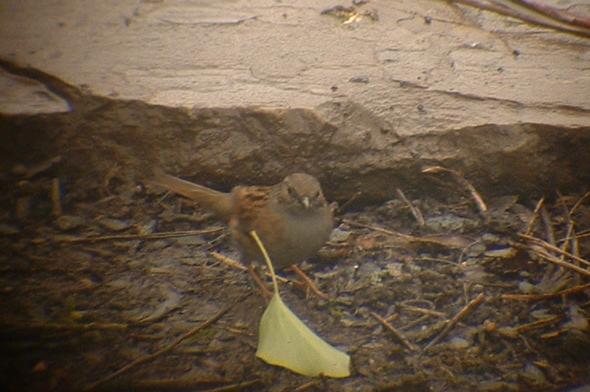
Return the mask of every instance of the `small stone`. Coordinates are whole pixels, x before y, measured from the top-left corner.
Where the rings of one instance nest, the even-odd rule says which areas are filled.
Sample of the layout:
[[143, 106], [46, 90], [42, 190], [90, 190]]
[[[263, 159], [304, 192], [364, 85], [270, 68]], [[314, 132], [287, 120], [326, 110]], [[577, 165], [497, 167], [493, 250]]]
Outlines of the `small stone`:
[[131, 226], [129, 222], [117, 219], [107, 218], [103, 218], [98, 221], [98, 222], [101, 226], [111, 231], [120, 231], [128, 229]]
[[536, 366], [532, 364], [527, 364], [524, 369], [524, 371], [520, 374], [530, 382], [535, 385], [539, 385], [546, 384], [547, 382], [546, 378], [543, 372]]
[[78, 216], [66, 215], [62, 215], [56, 219], [55, 223], [60, 230], [64, 231], [68, 231], [76, 229], [86, 224], [86, 220]]
[[356, 76], [349, 79], [349, 82], [354, 83], [361, 83], [365, 84], [369, 83], [369, 77], [362, 75], [364, 76]]
[[515, 257], [517, 253], [516, 249], [512, 247], [506, 247], [508, 248], [503, 248], [490, 250], [485, 252], [484, 254], [486, 257], [490, 257], [504, 259], [509, 259]]
[[534, 289], [534, 285], [526, 281], [521, 281], [518, 285], [519, 290], [523, 293], [528, 294], [529, 294], [533, 293]]
[[453, 337], [449, 342], [448, 346], [453, 349], [459, 350], [463, 350], [469, 348], [470, 344], [466, 339], [458, 337]]
[[344, 230], [339, 227], [333, 230], [330, 236], [329, 241], [332, 242], [346, 242], [349, 238], [352, 232]]
[[468, 257], [477, 257], [481, 255], [486, 251], [486, 246], [481, 243], [477, 243], [469, 247], [469, 249], [464, 254]]

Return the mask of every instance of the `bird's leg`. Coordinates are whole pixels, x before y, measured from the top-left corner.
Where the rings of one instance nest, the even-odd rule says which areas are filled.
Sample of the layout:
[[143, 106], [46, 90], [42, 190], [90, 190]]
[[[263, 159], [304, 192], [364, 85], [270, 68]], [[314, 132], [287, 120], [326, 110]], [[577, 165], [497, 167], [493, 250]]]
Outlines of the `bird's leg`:
[[329, 296], [321, 291], [309, 276], [296, 265], [294, 263], [291, 267], [293, 271], [294, 272], [302, 279], [307, 287], [316, 295], [321, 298], [325, 300], [329, 300]]
[[272, 293], [267, 287], [261, 278], [256, 268], [253, 264], [249, 264], [248, 267], [248, 272], [260, 290], [260, 291], [262, 295], [266, 300], [270, 300], [271, 299], [273, 294]]

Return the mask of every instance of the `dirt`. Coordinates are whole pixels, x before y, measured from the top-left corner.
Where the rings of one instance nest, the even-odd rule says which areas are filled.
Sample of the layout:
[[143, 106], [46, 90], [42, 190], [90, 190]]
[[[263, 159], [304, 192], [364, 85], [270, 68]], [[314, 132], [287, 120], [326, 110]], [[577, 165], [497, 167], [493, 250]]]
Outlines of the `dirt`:
[[[111, 183], [92, 194], [81, 188], [50, 197], [55, 181], [50, 163], [27, 179], [4, 180], [2, 197], [0, 299], [3, 308], [1, 382], [11, 390], [58, 391], [83, 389], [93, 385], [106, 390], [285, 391], [289, 390], [396, 391], [488, 391], [525, 390], [556, 391], [590, 382], [587, 363], [590, 359], [590, 293], [587, 273], [556, 267], [546, 260], [552, 258], [575, 264], [588, 272], [588, 267], [519, 233], [546, 240], [587, 260], [590, 253], [590, 197], [579, 195], [558, 196], [535, 211], [538, 200], [519, 200], [511, 195], [486, 201], [489, 210], [483, 215], [470, 195], [443, 175], [438, 183], [454, 189], [446, 198], [439, 192], [408, 195], [412, 205], [424, 215], [424, 226], [412, 213], [408, 203], [395, 196], [385, 204], [349, 210], [344, 203], [337, 212], [337, 230], [316, 259], [302, 265], [330, 300], [324, 300], [293, 283], [280, 286], [287, 305], [325, 340], [352, 355], [352, 376], [344, 379], [310, 379], [264, 363], [255, 357], [258, 323], [266, 305], [246, 273], [220, 261], [212, 252], [237, 258], [222, 224], [180, 197], [151, 193], [139, 184]], [[96, 384], [130, 363], [162, 349], [230, 305], [230, 311], [171, 350], [138, 364], [106, 383]], [[405, 339], [405, 344], [374, 317], [385, 318]], [[574, 293], [552, 296], [548, 294], [574, 288]], [[296, 282], [297, 276], [284, 270], [281, 274]], [[455, 325], [449, 321], [463, 313]]]

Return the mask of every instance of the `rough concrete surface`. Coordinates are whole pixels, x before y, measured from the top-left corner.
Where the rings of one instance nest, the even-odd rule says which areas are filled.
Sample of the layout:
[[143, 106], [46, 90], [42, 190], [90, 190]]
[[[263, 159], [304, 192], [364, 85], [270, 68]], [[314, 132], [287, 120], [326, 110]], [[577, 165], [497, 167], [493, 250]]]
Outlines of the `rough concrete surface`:
[[[33, 164], [56, 155], [62, 156], [62, 173], [91, 190], [97, 178], [139, 178], [155, 166], [227, 189], [237, 183], [272, 183], [290, 171], [303, 170], [319, 176], [332, 199], [388, 199], [397, 185], [414, 193], [431, 192], [432, 177], [420, 173], [423, 168], [434, 164], [460, 170], [485, 194], [510, 192], [535, 194], [559, 189], [582, 189], [590, 180], [590, 149], [590, 39], [562, 33], [488, 12], [440, 1], [371, 1], [356, 8], [357, 18], [321, 12], [344, 2], [329, 1], [109, 1], [6, 1], [0, 6], [0, 56], [4, 70], [0, 79], [5, 92], [0, 100], [0, 151], [3, 172], [18, 164]], [[580, 14], [590, 14], [590, 5], [579, 0], [559, 3]]]

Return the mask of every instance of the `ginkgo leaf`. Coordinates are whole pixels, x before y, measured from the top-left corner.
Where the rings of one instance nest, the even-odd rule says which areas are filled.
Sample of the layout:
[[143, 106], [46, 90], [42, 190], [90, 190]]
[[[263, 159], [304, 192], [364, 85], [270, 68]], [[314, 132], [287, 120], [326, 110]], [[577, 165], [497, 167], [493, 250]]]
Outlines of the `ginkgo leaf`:
[[324, 341], [306, 326], [284, 303], [279, 295], [275, 293], [262, 317], [260, 322], [258, 347], [256, 356], [270, 364], [285, 367], [295, 372], [307, 376], [348, 377], [350, 373], [350, 357], [345, 353], [336, 349]]
[[252, 230], [251, 234], [260, 247], [273, 278], [274, 294], [260, 321], [258, 347], [256, 356], [270, 364], [284, 367], [300, 374], [307, 376], [346, 377], [350, 376], [350, 357], [345, 353], [336, 349], [324, 341], [306, 326], [285, 304], [281, 299], [272, 263], [262, 243], [256, 233]]

